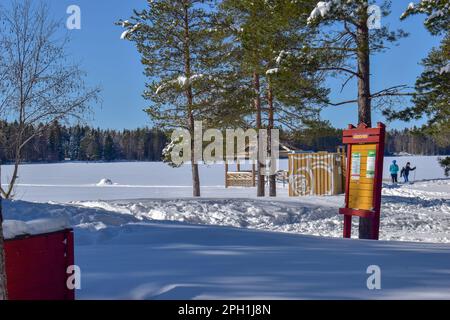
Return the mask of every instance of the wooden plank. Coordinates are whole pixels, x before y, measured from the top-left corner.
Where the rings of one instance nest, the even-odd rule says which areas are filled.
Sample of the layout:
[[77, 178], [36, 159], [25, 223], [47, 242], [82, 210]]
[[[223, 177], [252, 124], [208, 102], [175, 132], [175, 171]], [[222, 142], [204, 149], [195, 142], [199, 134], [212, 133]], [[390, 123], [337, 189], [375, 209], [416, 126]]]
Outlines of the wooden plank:
[[373, 184], [368, 184], [364, 183], [364, 184], [351, 183], [350, 186], [350, 190], [364, 190], [373, 191], [374, 189], [374, 188]]

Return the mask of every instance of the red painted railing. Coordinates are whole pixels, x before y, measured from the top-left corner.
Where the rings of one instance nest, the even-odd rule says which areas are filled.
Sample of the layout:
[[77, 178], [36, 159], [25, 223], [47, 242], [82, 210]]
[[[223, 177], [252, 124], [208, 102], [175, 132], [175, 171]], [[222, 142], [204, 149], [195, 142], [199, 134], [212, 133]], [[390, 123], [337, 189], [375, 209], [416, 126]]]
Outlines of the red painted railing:
[[67, 284], [67, 280], [70, 275], [67, 271], [68, 266], [74, 265], [74, 253], [73, 232], [70, 228], [61, 231], [38, 235], [20, 237], [5, 241], [5, 253], [8, 294], [10, 300], [73, 300], [75, 296], [74, 290], [68, 288]]

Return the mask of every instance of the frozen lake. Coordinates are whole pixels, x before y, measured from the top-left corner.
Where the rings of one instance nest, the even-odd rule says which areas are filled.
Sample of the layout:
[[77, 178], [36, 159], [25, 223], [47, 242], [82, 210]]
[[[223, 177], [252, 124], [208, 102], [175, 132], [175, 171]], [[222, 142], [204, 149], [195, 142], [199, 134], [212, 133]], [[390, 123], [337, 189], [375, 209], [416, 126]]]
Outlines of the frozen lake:
[[[192, 196], [191, 183], [191, 169], [189, 165], [185, 165], [179, 168], [172, 168], [161, 162], [125, 162], [103, 163], [89, 163], [67, 162], [68, 163], [45, 164], [25, 164], [20, 167], [18, 183], [15, 191], [16, 199], [43, 202], [51, 201], [102, 200], [187, 197]], [[224, 189], [224, 165], [200, 165], [200, 177], [203, 197], [252, 197], [257, 193], [253, 188], [243, 189], [236, 188]], [[384, 161], [384, 178], [389, 180], [389, 173], [388, 169], [393, 159], [397, 159], [399, 166], [405, 165], [408, 160], [413, 166], [417, 166], [417, 171], [411, 173], [411, 179], [419, 180], [444, 178], [444, 172], [437, 162], [438, 157], [430, 157], [413, 156], [409, 157], [386, 157]], [[2, 183], [5, 183], [12, 173], [12, 166], [5, 164], [2, 168]], [[115, 184], [111, 186], [96, 186], [103, 179], [109, 179]], [[280, 163], [280, 169], [287, 169], [288, 165], [287, 159], [282, 159]], [[279, 189], [279, 196], [287, 197], [287, 189]]]

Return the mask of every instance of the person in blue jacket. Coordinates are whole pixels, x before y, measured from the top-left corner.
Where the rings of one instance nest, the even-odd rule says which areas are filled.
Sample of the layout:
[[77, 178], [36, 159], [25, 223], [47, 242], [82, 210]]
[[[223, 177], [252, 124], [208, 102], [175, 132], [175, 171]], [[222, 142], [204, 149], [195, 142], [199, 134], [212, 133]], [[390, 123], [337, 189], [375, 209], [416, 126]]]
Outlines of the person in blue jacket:
[[401, 173], [401, 177], [403, 177], [405, 183], [409, 182], [409, 175], [410, 171], [412, 171], [416, 170], [416, 167], [412, 168], [411, 169], [410, 162], [407, 162], [406, 166], [402, 168]]
[[399, 167], [396, 162], [396, 160], [393, 160], [391, 165], [390, 166], [389, 171], [390, 171], [392, 183], [397, 183], [398, 181], [398, 175]]

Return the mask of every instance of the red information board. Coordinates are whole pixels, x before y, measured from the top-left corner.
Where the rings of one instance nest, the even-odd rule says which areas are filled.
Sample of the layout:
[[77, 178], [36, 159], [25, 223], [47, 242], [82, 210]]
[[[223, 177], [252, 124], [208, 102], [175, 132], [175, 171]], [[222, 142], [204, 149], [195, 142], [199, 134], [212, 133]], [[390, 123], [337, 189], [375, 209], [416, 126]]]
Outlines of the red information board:
[[372, 221], [371, 239], [378, 240], [379, 236], [381, 197], [383, 165], [385, 138], [385, 125], [382, 123], [378, 123], [376, 128], [369, 128], [366, 124], [362, 123], [356, 127], [349, 125], [348, 129], [343, 131], [343, 143], [347, 145], [347, 170], [346, 183], [345, 208], [339, 209], [339, 213], [344, 215], [344, 228], [343, 235], [346, 239], [351, 237], [351, 228], [352, 216], [357, 216], [373, 220]]

